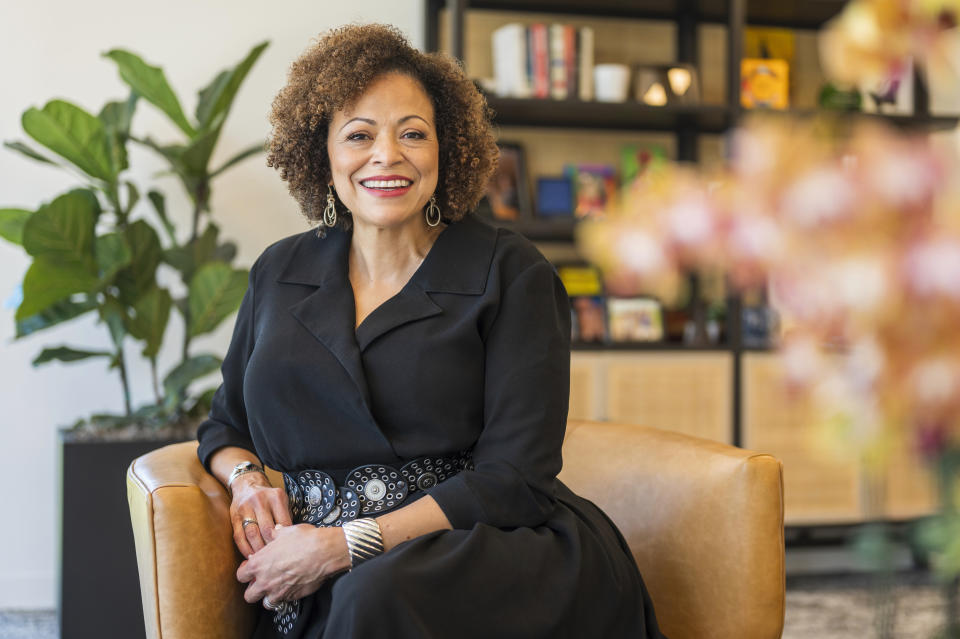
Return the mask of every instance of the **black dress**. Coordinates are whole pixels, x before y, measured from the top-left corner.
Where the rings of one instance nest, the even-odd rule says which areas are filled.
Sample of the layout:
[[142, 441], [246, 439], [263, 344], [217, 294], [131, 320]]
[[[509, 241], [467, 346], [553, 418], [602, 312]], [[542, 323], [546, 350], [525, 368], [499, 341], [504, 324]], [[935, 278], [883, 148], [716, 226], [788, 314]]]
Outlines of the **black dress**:
[[323, 240], [309, 231], [280, 240], [266, 249], [253, 265], [209, 418], [199, 428], [200, 458], [206, 467], [215, 449], [230, 445], [253, 450], [265, 464], [282, 471], [349, 468], [372, 463], [399, 466], [414, 458], [472, 449], [474, 467], [428, 489], [455, 529], [423, 535], [325, 583], [314, 595], [304, 598], [287, 634], [274, 629], [273, 614], [263, 610], [255, 636], [320, 639], [583, 638], [661, 638], [648, 594], [621, 535], [601, 511], [557, 481], [568, 405], [570, 316], [567, 295], [552, 266], [526, 239], [468, 216], [446, 227], [404, 289], [370, 313], [355, 331], [355, 304], [348, 276], [349, 233], [331, 229]]

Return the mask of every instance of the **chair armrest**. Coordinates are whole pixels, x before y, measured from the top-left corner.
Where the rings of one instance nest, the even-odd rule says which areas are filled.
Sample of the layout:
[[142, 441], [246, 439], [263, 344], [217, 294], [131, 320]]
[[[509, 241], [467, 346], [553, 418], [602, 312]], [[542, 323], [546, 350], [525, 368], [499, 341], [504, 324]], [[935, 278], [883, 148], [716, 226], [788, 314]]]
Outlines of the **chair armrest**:
[[634, 425], [578, 421], [570, 421], [564, 445], [564, 468], [559, 477], [574, 491], [595, 502], [611, 517], [626, 538], [652, 597], [662, 631], [672, 639], [698, 638], [770, 639], [782, 636], [785, 596], [782, 463], [773, 457], [686, 435]]
[[254, 628], [256, 610], [242, 600], [243, 586], [236, 580], [235, 573], [242, 557], [235, 548], [229, 516], [229, 500], [222, 485], [203, 468], [197, 456], [197, 441], [166, 446], [135, 459], [127, 471], [127, 492], [135, 540], [147, 639], [234, 639], [251, 636]]

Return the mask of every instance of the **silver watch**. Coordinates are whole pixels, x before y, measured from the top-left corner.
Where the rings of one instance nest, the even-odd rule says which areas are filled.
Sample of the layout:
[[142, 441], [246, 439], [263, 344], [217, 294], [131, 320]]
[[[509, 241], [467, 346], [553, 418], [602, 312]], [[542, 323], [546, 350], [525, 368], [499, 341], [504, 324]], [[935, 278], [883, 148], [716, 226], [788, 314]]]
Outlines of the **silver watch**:
[[255, 463], [248, 461], [244, 461], [235, 465], [228, 478], [226, 486], [228, 490], [232, 494], [231, 486], [235, 479], [244, 474], [252, 472], [258, 472], [266, 475], [263, 467]]

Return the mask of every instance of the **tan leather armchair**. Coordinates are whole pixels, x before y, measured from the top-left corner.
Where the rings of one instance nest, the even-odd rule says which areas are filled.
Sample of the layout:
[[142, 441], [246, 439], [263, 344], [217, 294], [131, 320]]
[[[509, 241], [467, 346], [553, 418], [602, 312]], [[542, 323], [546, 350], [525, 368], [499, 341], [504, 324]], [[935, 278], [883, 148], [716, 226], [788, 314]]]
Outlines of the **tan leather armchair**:
[[[564, 469], [560, 477], [574, 491], [594, 501], [616, 522], [630, 545], [652, 597], [662, 631], [672, 639], [771, 639], [782, 636], [785, 598], [782, 463], [772, 457], [689, 436], [634, 425], [570, 421], [564, 446]], [[251, 635], [254, 609], [246, 604], [234, 574], [241, 557], [234, 548], [228, 515], [229, 501], [221, 484], [201, 467], [196, 455], [196, 441], [164, 447], [134, 460], [127, 473], [128, 497], [136, 542], [145, 620], [148, 639], [235, 639]]]

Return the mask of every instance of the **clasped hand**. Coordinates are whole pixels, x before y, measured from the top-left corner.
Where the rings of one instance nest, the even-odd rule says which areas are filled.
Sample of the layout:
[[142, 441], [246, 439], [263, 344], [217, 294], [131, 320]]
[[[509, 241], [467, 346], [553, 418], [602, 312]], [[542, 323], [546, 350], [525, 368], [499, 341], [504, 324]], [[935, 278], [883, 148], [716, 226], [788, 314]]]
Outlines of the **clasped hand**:
[[[291, 525], [287, 497], [282, 489], [272, 487], [255, 473], [249, 473], [253, 476], [248, 482], [243, 475], [235, 483], [231, 512], [235, 543], [245, 558], [236, 572], [238, 581], [249, 584], [244, 594], [245, 601], [253, 603], [267, 596], [272, 601], [291, 601], [315, 592], [326, 579], [350, 566], [349, 553], [343, 531], [338, 527], [318, 528], [308, 524]], [[258, 522], [242, 526], [245, 519]]]

